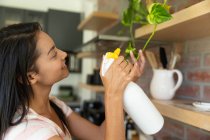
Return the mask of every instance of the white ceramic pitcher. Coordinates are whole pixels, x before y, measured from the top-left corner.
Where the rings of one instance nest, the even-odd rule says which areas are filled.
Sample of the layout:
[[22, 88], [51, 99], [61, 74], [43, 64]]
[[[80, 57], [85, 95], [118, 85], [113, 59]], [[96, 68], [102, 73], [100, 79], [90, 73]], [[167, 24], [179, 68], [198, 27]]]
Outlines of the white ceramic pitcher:
[[[182, 73], [178, 70], [176, 69], [172, 70], [160, 69], [155, 69], [154, 68], [153, 73], [154, 71], [153, 76], [150, 87], [150, 91], [153, 98], [163, 100], [168, 100], [172, 99], [175, 95], [176, 90], [181, 86], [183, 79]], [[179, 75], [178, 76], [178, 80], [176, 84], [175, 86], [175, 84], [173, 76], [175, 74]]]

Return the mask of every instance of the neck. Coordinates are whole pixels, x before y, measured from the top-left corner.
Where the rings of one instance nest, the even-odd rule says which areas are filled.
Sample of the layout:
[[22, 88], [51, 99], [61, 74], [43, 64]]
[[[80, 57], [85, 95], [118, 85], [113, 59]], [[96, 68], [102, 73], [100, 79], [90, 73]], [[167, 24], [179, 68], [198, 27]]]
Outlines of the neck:
[[43, 87], [43, 86], [32, 85], [32, 89], [34, 93], [34, 97], [31, 98], [29, 102], [29, 107], [31, 108], [39, 114], [42, 115], [51, 114], [52, 110], [52, 109], [50, 105], [49, 99], [49, 95], [51, 90], [51, 86], [45, 87], [47, 86]]

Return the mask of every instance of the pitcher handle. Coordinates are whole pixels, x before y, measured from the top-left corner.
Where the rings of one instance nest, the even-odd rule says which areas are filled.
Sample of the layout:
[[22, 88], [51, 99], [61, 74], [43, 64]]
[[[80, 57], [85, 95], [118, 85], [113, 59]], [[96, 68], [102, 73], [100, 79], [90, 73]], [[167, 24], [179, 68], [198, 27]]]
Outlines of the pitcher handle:
[[181, 85], [183, 80], [183, 76], [181, 72], [179, 70], [175, 69], [174, 68], [173, 73], [176, 73], [178, 76], [178, 80], [175, 86], [172, 91], [175, 92]]

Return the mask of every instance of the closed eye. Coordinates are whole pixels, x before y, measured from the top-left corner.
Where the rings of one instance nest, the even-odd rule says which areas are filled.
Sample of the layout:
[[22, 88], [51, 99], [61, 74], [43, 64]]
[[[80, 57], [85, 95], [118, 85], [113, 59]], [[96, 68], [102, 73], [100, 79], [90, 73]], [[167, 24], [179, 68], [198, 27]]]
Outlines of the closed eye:
[[55, 49], [55, 45], [53, 45], [48, 52], [48, 55]]
[[54, 51], [52, 58], [56, 58], [57, 54], [57, 51]]

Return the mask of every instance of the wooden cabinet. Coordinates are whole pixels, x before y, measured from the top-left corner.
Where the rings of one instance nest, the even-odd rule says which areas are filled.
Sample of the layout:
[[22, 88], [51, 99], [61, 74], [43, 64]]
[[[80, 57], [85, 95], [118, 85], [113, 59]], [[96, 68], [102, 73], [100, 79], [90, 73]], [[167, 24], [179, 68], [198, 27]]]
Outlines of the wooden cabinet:
[[3, 21], [3, 16], [4, 10], [3, 12], [3, 7], [0, 6], [0, 28], [4, 27], [3, 26], [4, 20]]
[[82, 31], [78, 31], [77, 28], [78, 25], [80, 21], [80, 14], [78, 13], [69, 12], [54, 10], [50, 9], [48, 13], [48, 26], [47, 30], [49, 34], [54, 40], [56, 44], [57, 47], [65, 51], [73, 51], [77, 49], [82, 43]]
[[45, 12], [41, 12], [35, 11], [25, 10], [24, 17], [24, 22], [39, 22], [43, 30], [46, 31], [47, 25], [47, 13]]
[[19, 23], [24, 22], [24, 10], [20, 9], [13, 8], [3, 7], [2, 8], [2, 15], [1, 19], [2, 23], [2, 27], [7, 26], [12, 24], [16, 24]]
[[44, 30], [46, 31], [45, 29], [47, 25], [47, 13], [45, 12], [41, 12], [28, 10], [12, 8], [8, 7], [0, 7], [0, 28], [13, 24], [15, 24], [23, 22], [39, 22]]
[[80, 13], [67, 12], [63, 11], [54, 10], [50, 10], [47, 12], [34, 11], [30, 10], [12, 8], [8, 7], [0, 7], [0, 28], [8, 25], [13, 24], [24, 22], [39, 22], [41, 25], [44, 31], [48, 32], [55, 42], [57, 47], [65, 51], [73, 51], [77, 49], [82, 43], [82, 31], [77, 31], [77, 27], [80, 21]]

